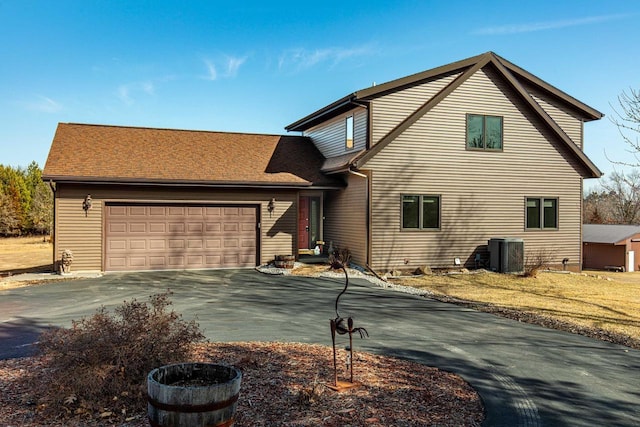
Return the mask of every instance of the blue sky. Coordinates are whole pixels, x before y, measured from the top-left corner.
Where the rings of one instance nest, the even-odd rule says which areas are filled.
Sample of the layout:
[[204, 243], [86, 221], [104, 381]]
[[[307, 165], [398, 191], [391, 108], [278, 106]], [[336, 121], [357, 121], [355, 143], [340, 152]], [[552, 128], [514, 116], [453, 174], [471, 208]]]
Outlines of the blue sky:
[[640, 88], [640, 1], [512, 1], [324, 1], [309, 5], [305, 2], [195, 1], [188, 2], [148, 1], [54, 1], [0, 0], [0, 164], [26, 167], [33, 159], [43, 166], [58, 122], [69, 122], [282, 134], [286, 125], [351, 92], [488, 51], [493, 51], [607, 115], [605, 119], [585, 124], [585, 152], [607, 174], [614, 169], [608, 158], [628, 161], [627, 147], [609, 119], [621, 91]]

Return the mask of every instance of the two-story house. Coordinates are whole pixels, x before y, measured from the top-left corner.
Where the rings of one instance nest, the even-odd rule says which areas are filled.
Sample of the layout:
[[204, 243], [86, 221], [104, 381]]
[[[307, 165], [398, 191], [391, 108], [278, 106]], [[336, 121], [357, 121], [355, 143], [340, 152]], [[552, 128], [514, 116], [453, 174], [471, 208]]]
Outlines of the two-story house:
[[[601, 113], [491, 52], [468, 59], [354, 92], [285, 127], [288, 131], [302, 132], [300, 136], [278, 136], [65, 124], [59, 125], [43, 175], [55, 189], [55, 261], [63, 249], [72, 249], [79, 269], [122, 270], [253, 266], [271, 260], [277, 254], [299, 254], [315, 247], [321, 241], [351, 250], [355, 262], [376, 269], [452, 266], [455, 259], [472, 268], [478, 259], [486, 259], [488, 238], [509, 236], [524, 239], [526, 253], [545, 251], [573, 269], [581, 269], [582, 179], [601, 177], [601, 173], [583, 152], [583, 123], [603, 117]], [[90, 195], [92, 208], [85, 210], [83, 201]]]

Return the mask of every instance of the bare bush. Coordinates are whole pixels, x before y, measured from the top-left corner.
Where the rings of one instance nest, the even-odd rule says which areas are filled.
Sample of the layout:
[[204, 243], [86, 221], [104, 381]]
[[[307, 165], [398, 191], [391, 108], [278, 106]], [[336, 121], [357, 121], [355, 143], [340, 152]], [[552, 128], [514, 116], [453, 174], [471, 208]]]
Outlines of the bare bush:
[[40, 341], [40, 349], [45, 361], [45, 374], [35, 379], [37, 389], [41, 390], [40, 399], [41, 408], [47, 413], [60, 417], [106, 412], [112, 416], [126, 416], [144, 406], [144, 388], [148, 372], [161, 365], [183, 361], [189, 356], [193, 344], [205, 338], [194, 320], [187, 322], [173, 310], [169, 310], [171, 292], [151, 296], [149, 302], [127, 301], [110, 313], [103, 306], [92, 316], [72, 323], [71, 329], [53, 329], [43, 334]]
[[555, 258], [555, 251], [550, 250], [545, 248], [541, 248], [536, 251], [530, 252], [526, 254], [524, 265], [524, 276], [533, 278], [537, 277], [538, 273], [542, 270], [549, 267]]

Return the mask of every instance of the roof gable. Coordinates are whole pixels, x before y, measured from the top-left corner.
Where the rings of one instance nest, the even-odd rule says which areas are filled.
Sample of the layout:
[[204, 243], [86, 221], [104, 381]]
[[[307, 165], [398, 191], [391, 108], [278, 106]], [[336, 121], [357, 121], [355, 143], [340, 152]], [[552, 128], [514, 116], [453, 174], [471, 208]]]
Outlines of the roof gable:
[[289, 131], [303, 131], [346, 110], [384, 95], [448, 75], [460, 73], [455, 79], [401, 122], [370, 149], [362, 154], [354, 163], [356, 167], [361, 167], [381, 150], [478, 71], [487, 66], [493, 66], [522, 100], [532, 113], [540, 118], [547, 127], [570, 151], [585, 169], [585, 177], [599, 177], [603, 174], [582, 151], [579, 147], [535, 100], [524, 87], [523, 81], [550, 95], [571, 110], [585, 121], [600, 119], [603, 114], [579, 101], [492, 52], [488, 52], [483, 54], [392, 81], [355, 92], [304, 118], [286, 127]]
[[43, 179], [59, 181], [94, 182], [168, 183], [213, 185], [265, 185], [306, 187], [311, 186], [336, 186], [339, 181], [320, 173], [324, 158], [307, 137], [160, 129], [61, 123], [57, 128], [43, 173]]

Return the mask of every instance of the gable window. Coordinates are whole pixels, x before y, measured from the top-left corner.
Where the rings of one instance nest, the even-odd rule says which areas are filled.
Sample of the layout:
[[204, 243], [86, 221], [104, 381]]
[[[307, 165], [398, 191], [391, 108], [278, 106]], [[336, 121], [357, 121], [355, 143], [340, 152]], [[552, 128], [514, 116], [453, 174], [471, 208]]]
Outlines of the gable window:
[[503, 146], [502, 140], [503, 128], [503, 118], [499, 116], [491, 116], [471, 114], [467, 114], [466, 139], [466, 145], [468, 149], [498, 150], [502, 150]]
[[345, 120], [346, 135], [345, 136], [345, 147], [346, 149], [350, 149], [354, 148], [354, 120], [353, 116], [348, 116]]
[[558, 229], [558, 199], [554, 198], [526, 198], [526, 229]]
[[434, 195], [402, 195], [402, 229], [439, 229], [440, 225], [440, 196]]

